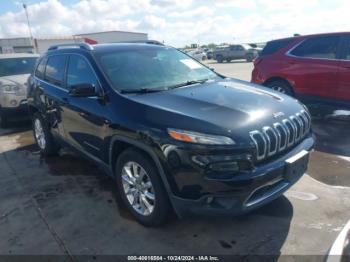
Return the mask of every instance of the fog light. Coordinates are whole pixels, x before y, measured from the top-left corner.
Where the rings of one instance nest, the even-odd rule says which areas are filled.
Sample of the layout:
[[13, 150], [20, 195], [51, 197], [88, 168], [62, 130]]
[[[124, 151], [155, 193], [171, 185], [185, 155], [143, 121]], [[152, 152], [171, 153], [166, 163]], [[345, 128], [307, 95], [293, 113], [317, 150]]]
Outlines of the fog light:
[[15, 100], [11, 100], [10, 102], [11, 106], [17, 106], [17, 101]]
[[231, 161], [229, 162], [222, 162], [211, 164], [209, 167], [211, 170], [221, 172], [235, 172], [239, 171], [239, 166], [237, 162], [238, 161]]

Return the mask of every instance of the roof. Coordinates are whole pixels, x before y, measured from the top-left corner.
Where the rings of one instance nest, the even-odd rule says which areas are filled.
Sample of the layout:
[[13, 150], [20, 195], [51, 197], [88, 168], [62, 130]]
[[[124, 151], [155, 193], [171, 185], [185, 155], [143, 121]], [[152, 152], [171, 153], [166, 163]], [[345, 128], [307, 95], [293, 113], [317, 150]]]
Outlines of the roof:
[[34, 57], [39, 57], [39, 54], [35, 54], [23, 53], [12, 53], [10, 54], [0, 54], [0, 59], [17, 58]]
[[113, 31], [108, 31], [96, 32], [88, 33], [76, 34], [72, 36], [83, 36], [95, 34], [111, 33], [122, 33], [137, 34], [142, 34], [147, 35], [147, 33], [135, 32], [124, 31], [112, 30]]
[[164, 47], [163, 45], [148, 43], [110, 43], [108, 44], [101, 44], [93, 45], [94, 51], [109, 51], [128, 50], [141, 49], [139, 48], [145, 49], [160, 48]]
[[338, 35], [350, 35], [350, 32], [332, 32], [330, 33], [321, 33], [315, 34], [303, 35], [288, 37], [284, 38], [280, 38], [272, 40], [271, 41], [281, 40], [294, 39], [301, 39], [311, 37], [327, 36]]
[[159, 48], [164, 47], [164, 45], [157, 43], [156, 44], [152, 43], [130, 43], [124, 42], [122, 43], [111, 43], [91, 45], [84, 43], [74, 43], [68, 44], [54, 45], [49, 48], [47, 52], [54, 53], [58, 53], [65, 52], [68, 50], [73, 51], [79, 53], [88, 51], [89, 52], [91, 51], [96, 53], [103, 52], [108, 51], [106, 52], [115, 51], [120, 51], [133, 50], [146, 49]]

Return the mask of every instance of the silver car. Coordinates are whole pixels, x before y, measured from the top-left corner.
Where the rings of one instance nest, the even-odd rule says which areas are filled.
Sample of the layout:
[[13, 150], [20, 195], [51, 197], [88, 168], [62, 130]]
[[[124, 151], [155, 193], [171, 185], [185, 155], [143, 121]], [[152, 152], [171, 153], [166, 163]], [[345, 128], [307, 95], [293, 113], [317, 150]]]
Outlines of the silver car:
[[22, 54], [17, 53], [13, 54], [0, 54], [0, 126], [3, 127], [7, 125], [8, 121], [12, 119], [23, 118], [27, 116], [27, 102], [26, 98], [27, 92], [27, 80], [35, 65], [37, 59], [40, 55], [32, 54]]

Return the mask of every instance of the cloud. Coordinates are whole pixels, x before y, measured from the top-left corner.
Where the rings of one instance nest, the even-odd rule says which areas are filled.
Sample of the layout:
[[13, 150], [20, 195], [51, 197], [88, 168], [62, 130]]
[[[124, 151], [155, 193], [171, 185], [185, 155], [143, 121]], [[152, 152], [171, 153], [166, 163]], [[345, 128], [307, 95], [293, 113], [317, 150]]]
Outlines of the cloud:
[[256, 6], [256, 4], [254, 0], [216, 0], [214, 4], [219, 7], [223, 7], [228, 8], [226, 7], [243, 8], [255, 8]]
[[[350, 8], [349, 0], [310, 0], [306, 1], [290, 0], [196, 0], [107, 0], [77, 0], [74, 4], [64, 5], [60, 0], [43, 0], [39, 3], [27, 5], [32, 26], [32, 30], [35, 37], [62, 36], [81, 33], [109, 30], [142, 31], [149, 34], [149, 38], [164, 41], [168, 44], [178, 46], [193, 43], [249, 42], [262, 41], [289, 36], [295, 33], [307, 34], [329, 31], [343, 31], [350, 30], [350, 25], [342, 12]], [[0, 14], [0, 37], [21, 37], [29, 35], [24, 11], [18, 5], [18, 11], [9, 12]]]

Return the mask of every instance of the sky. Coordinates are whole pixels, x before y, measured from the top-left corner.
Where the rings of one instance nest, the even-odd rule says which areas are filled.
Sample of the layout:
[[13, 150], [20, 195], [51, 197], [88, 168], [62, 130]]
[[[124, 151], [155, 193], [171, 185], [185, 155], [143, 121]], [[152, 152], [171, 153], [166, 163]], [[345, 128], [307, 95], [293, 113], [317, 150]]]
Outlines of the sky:
[[350, 9], [350, 0], [344, 0], [188, 0], [22, 0], [0, 0], [0, 37], [21, 37], [29, 35], [22, 3], [26, 2], [34, 37], [68, 36], [74, 34], [113, 30], [141, 32], [148, 33], [149, 39], [163, 41], [169, 45], [180, 47], [193, 43], [203, 44], [214, 43], [234, 43], [263, 42], [273, 39], [291, 36], [295, 33], [306, 34], [340, 31], [350, 31], [350, 23], [347, 14]]

